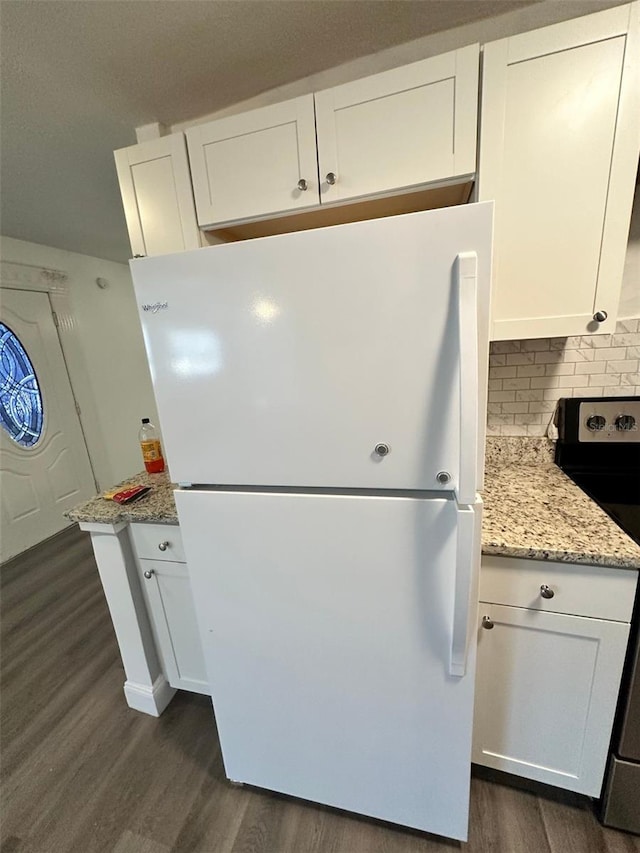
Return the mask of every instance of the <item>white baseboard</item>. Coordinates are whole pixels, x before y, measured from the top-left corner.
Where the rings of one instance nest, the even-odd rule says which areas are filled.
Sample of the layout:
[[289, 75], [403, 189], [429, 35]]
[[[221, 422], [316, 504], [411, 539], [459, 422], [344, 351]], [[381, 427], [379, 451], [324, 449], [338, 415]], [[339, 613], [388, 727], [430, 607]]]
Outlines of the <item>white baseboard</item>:
[[157, 717], [161, 715], [176, 693], [176, 688], [171, 687], [164, 677], [160, 674], [151, 687], [130, 681], [126, 681], [124, 685], [124, 691], [127, 703], [132, 709]]

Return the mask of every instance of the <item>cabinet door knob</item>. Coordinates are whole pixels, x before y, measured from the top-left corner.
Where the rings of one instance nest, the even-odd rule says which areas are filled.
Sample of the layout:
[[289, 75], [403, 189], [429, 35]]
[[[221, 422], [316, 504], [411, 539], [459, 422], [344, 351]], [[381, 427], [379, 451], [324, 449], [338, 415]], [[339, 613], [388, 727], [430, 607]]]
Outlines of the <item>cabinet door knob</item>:
[[167, 540], [162, 542], [158, 544], [158, 549], [163, 552], [166, 551], [170, 544]]
[[327, 184], [332, 185], [336, 183], [337, 179], [337, 175], [333, 172], [328, 172], [325, 177]]
[[486, 614], [482, 619], [482, 628], [489, 630], [493, 629], [494, 627], [494, 623], [492, 619], [488, 616]]
[[602, 310], [598, 310], [593, 316], [594, 321], [598, 322], [599, 323], [603, 322], [607, 319], [608, 315], [607, 311]]
[[308, 187], [307, 181], [303, 178], [302, 178], [298, 181], [297, 185], [297, 189], [300, 191], [305, 191], [309, 188]]
[[540, 588], [540, 595], [545, 599], [552, 599], [555, 594], [553, 590], [547, 584], [542, 584]]
[[154, 572], [153, 568], [149, 570], [145, 570], [143, 573], [144, 577], [148, 580], [152, 578]]
[[390, 452], [390, 448], [388, 444], [384, 443], [377, 443], [374, 449], [375, 454], [381, 457], [387, 456]]

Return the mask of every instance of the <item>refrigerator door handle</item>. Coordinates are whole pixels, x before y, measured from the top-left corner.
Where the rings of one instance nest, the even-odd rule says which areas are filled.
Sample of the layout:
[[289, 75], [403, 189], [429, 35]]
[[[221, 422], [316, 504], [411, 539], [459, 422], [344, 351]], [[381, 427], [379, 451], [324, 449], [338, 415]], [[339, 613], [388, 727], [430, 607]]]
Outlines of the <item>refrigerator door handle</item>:
[[452, 623], [452, 635], [449, 668], [449, 675], [461, 677], [466, 674], [468, 650], [470, 641], [474, 634], [477, 614], [478, 582], [480, 566], [481, 547], [482, 502], [478, 497], [474, 505], [457, 505], [457, 540], [454, 601]]
[[478, 408], [478, 319], [477, 254], [472, 252], [458, 254], [454, 267], [454, 277], [457, 287], [459, 353], [460, 385], [460, 441], [459, 476], [456, 498], [459, 504], [468, 505], [473, 504], [475, 500], [476, 485], [479, 417]]

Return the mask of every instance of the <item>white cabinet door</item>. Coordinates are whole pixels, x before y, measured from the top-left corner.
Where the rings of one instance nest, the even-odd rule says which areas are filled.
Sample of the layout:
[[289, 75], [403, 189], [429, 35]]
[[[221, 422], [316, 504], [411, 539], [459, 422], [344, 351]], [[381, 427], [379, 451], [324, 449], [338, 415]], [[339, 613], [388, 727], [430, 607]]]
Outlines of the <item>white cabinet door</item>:
[[197, 226], [186, 147], [183, 134], [179, 133], [145, 142], [114, 152], [115, 160], [133, 256], [148, 256], [166, 254], [200, 247], [200, 234]]
[[[480, 603], [479, 632], [474, 733], [472, 760], [476, 763], [595, 797], [600, 795], [629, 630], [629, 624], [491, 604]], [[484, 616], [493, 622], [493, 629], [482, 628]]]
[[[575, 335], [614, 329], [624, 263], [638, 155], [637, 23], [630, 26], [631, 7], [627, 5], [485, 45], [484, 51], [479, 172], [479, 198], [496, 200], [492, 339]], [[597, 311], [609, 316], [603, 323], [594, 321]]]
[[206, 675], [201, 643], [197, 625], [187, 564], [156, 560], [139, 560], [141, 581], [154, 634], [167, 680], [171, 686], [203, 694], [210, 694]]
[[[307, 95], [286, 102], [217, 120], [190, 128], [186, 133], [193, 176], [193, 182], [198, 221], [202, 227], [318, 205], [319, 201], [313, 96]], [[299, 181], [306, 181], [306, 190], [299, 189]]]
[[[318, 137], [318, 154], [322, 202], [337, 201], [475, 173], [479, 46], [475, 44], [468, 47], [323, 91], [315, 94]], [[336, 175], [335, 183], [326, 182], [328, 172]]]

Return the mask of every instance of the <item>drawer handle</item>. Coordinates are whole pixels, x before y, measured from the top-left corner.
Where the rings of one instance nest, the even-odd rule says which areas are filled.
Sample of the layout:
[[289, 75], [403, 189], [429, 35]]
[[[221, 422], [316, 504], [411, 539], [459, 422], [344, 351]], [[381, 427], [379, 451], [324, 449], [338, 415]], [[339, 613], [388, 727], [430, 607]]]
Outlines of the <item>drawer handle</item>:
[[555, 594], [553, 590], [547, 585], [543, 584], [540, 588], [540, 595], [545, 599], [552, 599]]
[[163, 552], [167, 550], [167, 549], [170, 545], [170, 542], [166, 541], [162, 542], [158, 544], [158, 549]]
[[492, 619], [488, 616], [486, 614], [482, 619], [482, 628], [489, 630], [493, 629], [494, 627], [494, 623]]
[[154, 570], [152, 569], [150, 570], [145, 570], [143, 573], [144, 577], [148, 580], [150, 580], [154, 574]]

